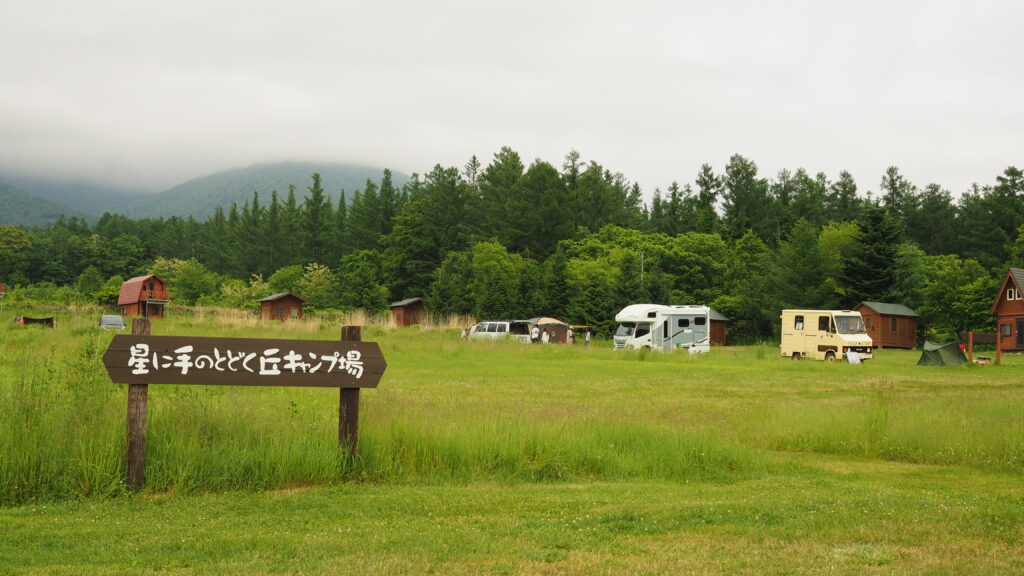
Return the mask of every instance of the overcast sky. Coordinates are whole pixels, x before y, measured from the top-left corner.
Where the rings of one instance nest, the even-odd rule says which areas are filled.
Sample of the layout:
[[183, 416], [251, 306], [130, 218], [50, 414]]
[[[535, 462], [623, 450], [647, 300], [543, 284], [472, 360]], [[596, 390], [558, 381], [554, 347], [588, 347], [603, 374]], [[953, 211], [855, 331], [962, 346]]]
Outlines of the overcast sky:
[[656, 188], [692, 182], [701, 164], [709, 163], [719, 172], [736, 152], [756, 162], [763, 177], [802, 167], [832, 178], [849, 169], [863, 191], [876, 190], [885, 168], [894, 164], [918, 187], [934, 182], [958, 194], [975, 182], [989, 185], [1009, 165], [1024, 167], [1024, 3], [1015, 0], [822, 2], [818, 1], [525, 1], [275, 2], [206, 0], [144, 1], [0, 0], [0, 170], [94, 180], [154, 192], [214, 171], [274, 160], [357, 162], [422, 174], [437, 164], [462, 167], [474, 153], [485, 167], [502, 145], [518, 151], [527, 165], [538, 157], [559, 167], [570, 149], [640, 184], [648, 196]]

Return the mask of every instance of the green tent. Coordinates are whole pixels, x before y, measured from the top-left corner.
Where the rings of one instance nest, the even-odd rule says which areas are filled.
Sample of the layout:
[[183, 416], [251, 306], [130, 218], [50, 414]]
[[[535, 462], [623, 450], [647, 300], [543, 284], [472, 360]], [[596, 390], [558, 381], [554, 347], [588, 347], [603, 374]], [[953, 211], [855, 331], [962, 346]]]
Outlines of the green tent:
[[966, 355], [958, 342], [952, 342], [945, 344], [937, 344], [929, 341], [925, 341], [921, 357], [917, 365], [938, 366], [956, 366], [964, 364], [968, 362]]

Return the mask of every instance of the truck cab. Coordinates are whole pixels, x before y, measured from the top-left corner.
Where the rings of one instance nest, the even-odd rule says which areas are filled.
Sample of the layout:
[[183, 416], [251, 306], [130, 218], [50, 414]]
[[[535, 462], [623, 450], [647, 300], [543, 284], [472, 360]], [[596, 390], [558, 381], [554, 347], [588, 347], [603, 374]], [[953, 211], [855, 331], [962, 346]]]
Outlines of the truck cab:
[[795, 359], [809, 358], [831, 361], [848, 359], [848, 353], [853, 352], [862, 360], [872, 359], [873, 342], [867, 334], [861, 314], [857, 311], [845, 310], [783, 310], [781, 317], [781, 355]]

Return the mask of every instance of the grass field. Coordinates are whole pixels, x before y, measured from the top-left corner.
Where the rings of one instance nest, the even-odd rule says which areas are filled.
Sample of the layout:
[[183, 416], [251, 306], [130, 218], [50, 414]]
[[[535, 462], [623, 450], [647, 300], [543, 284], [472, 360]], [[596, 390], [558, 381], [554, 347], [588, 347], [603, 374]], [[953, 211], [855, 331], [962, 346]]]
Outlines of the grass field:
[[[32, 574], [213, 573], [262, 574], [559, 574], [1024, 573], [1024, 359], [1006, 355], [1003, 366], [943, 368], [915, 366], [919, 352], [884, 350], [864, 366], [781, 359], [776, 346], [726, 347], [701, 356], [614, 352], [598, 341], [589, 348], [461, 342], [457, 329], [365, 326], [362, 338], [379, 342], [390, 365], [379, 388], [362, 391], [360, 454], [353, 463], [341, 458], [337, 445], [338, 392], [330, 389], [150, 385], [145, 490], [132, 496], [123, 485], [126, 386], [111, 384], [99, 360], [113, 334], [93, 328], [94, 315], [64, 312], [55, 330], [2, 325], [0, 336], [0, 573]], [[340, 322], [265, 325], [242, 315], [198, 313], [154, 322], [154, 334], [338, 339]]]

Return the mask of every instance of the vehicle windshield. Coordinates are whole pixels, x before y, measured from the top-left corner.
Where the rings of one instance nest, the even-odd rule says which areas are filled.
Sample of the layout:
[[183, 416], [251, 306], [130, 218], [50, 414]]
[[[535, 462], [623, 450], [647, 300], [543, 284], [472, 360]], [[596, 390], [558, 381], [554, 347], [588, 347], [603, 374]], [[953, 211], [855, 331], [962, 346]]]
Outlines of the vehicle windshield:
[[623, 323], [619, 325], [619, 326], [615, 334], [617, 336], [627, 336], [627, 337], [632, 335], [636, 325], [633, 323]]
[[838, 332], [842, 334], [861, 334], [866, 332], [861, 316], [836, 316], [835, 319]]

